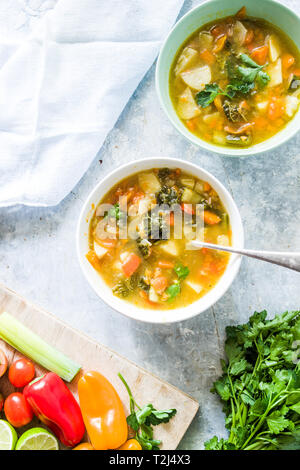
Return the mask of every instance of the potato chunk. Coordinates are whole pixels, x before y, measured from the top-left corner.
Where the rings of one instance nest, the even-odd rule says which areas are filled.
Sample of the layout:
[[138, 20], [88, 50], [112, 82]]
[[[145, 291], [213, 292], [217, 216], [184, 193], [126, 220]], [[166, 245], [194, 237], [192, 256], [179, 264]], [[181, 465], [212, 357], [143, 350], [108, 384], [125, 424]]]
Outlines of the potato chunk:
[[230, 245], [228, 236], [223, 234], [217, 237], [217, 244], [223, 246], [228, 246]]
[[269, 52], [269, 58], [271, 62], [275, 62], [279, 57], [281, 53], [280, 47], [278, 43], [277, 39], [274, 35], [270, 35], [268, 40]]
[[100, 259], [106, 254], [108, 250], [107, 249], [103, 247], [95, 241], [94, 242], [94, 250], [98, 258]]
[[199, 115], [200, 114], [200, 110], [197, 105], [192, 94], [191, 90], [187, 87], [183, 93], [178, 97], [177, 111], [179, 115], [182, 119], [191, 119]]
[[149, 194], [153, 194], [157, 192], [161, 189], [161, 185], [158, 179], [155, 175], [154, 173], [142, 173], [138, 175], [139, 185], [144, 192]]
[[188, 280], [186, 280], [184, 281], [186, 285], [190, 287], [192, 290], [198, 294], [202, 291], [203, 287], [202, 285], [195, 282]]
[[299, 105], [299, 100], [294, 96], [287, 95], [285, 99], [286, 101], [285, 112], [286, 110], [286, 115], [291, 118], [295, 113], [296, 112]]
[[203, 31], [199, 33], [199, 48], [200, 52], [203, 52], [204, 50], [208, 50], [212, 49], [214, 41], [214, 39], [211, 33]]
[[169, 240], [169, 241], [162, 243], [161, 243], [158, 245], [161, 250], [170, 255], [175, 257], [179, 255], [178, 247], [175, 241], [173, 240]]
[[236, 45], [238, 46], [242, 46], [244, 43], [246, 38], [247, 32], [247, 30], [244, 25], [240, 21], [236, 21], [236, 22], [233, 28], [233, 33], [232, 38]]
[[183, 72], [186, 68], [191, 66], [195, 60], [197, 58], [198, 54], [196, 50], [190, 47], [186, 47], [182, 52], [177, 62], [175, 69], [175, 74], [176, 76]]
[[193, 69], [183, 72], [180, 75], [182, 79], [187, 85], [193, 89], [200, 91], [204, 89], [206, 84], [210, 83], [212, 78], [211, 74], [211, 70], [209, 66], [205, 64], [205, 66], [193, 68]]
[[269, 87], [273, 87], [277, 86], [281, 84], [283, 80], [282, 73], [282, 62], [280, 58], [277, 61], [269, 65], [268, 70], [267, 70], [270, 77]]

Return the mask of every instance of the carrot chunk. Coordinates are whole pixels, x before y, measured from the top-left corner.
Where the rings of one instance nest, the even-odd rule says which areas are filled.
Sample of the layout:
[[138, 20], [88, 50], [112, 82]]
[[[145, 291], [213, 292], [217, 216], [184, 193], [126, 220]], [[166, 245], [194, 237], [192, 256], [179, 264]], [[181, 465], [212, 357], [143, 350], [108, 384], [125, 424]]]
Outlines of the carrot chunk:
[[141, 263], [141, 258], [134, 253], [130, 253], [125, 259], [122, 263], [122, 269], [126, 277], [130, 277], [138, 268]]
[[246, 35], [245, 39], [244, 44], [247, 45], [251, 44], [254, 38], [254, 33], [252, 29], [249, 29], [246, 34]]
[[266, 62], [269, 50], [269, 47], [266, 45], [262, 46], [261, 46], [254, 49], [251, 54], [251, 58], [260, 65], [264, 65]]
[[97, 237], [97, 243], [105, 248], [110, 249], [114, 248], [116, 246], [117, 240], [112, 238], [102, 239], [98, 239]]
[[280, 118], [285, 112], [285, 106], [284, 101], [280, 98], [276, 97], [272, 97], [270, 101], [268, 111], [268, 118], [272, 121], [274, 121]]
[[209, 50], [205, 49], [204, 51], [200, 53], [200, 58], [205, 62], [210, 65], [212, 65], [215, 61], [215, 57]]
[[221, 52], [224, 47], [227, 39], [227, 35], [226, 34], [224, 35], [219, 37], [216, 41], [216, 43], [213, 49], [213, 52], [216, 53]]
[[159, 261], [158, 262], [158, 267], [162, 269], [173, 269], [174, 267], [175, 266], [173, 262], [165, 260], [161, 260]]
[[221, 220], [221, 218], [219, 216], [212, 212], [207, 210], [204, 210], [203, 213], [203, 219], [205, 223], [209, 225], [213, 225], [218, 224]]
[[97, 270], [100, 269], [101, 265], [101, 264], [98, 257], [94, 251], [90, 250], [86, 255], [86, 257], [89, 262], [93, 267], [93, 268]]
[[282, 66], [284, 70], [286, 70], [292, 66], [295, 62], [295, 57], [288, 53], [284, 53], [282, 57]]
[[300, 68], [296, 68], [293, 70], [293, 74], [298, 77], [300, 77]]
[[236, 13], [235, 17], [236, 15], [236, 18], [240, 19], [244, 19], [246, 17], [247, 11], [245, 6], [244, 6]]
[[192, 204], [190, 204], [182, 203], [181, 205], [181, 209], [186, 213], [190, 215], [196, 214], [195, 213], [195, 212], [192, 206]]
[[162, 294], [164, 292], [168, 285], [168, 281], [166, 277], [164, 276], [159, 276], [157, 277], [151, 281], [151, 284], [154, 289], [158, 294]]

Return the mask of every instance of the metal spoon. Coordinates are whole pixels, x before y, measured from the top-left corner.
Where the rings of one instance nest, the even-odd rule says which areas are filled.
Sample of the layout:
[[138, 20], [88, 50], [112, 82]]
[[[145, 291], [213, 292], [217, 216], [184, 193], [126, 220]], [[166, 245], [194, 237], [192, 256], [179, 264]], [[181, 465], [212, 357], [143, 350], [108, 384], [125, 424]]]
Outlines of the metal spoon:
[[278, 265], [300, 272], [300, 252], [283, 252], [261, 251], [244, 249], [240, 249], [231, 247], [224, 246], [203, 242], [199, 240], [190, 240], [190, 245], [196, 248], [201, 248], [206, 247], [206, 248], [218, 250], [242, 255], [254, 258]]

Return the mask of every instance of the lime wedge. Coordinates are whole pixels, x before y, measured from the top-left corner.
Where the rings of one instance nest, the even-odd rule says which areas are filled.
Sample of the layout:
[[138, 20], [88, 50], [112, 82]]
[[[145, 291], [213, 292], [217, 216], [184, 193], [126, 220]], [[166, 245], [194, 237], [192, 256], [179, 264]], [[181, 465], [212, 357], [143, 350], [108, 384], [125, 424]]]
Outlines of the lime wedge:
[[22, 434], [17, 443], [15, 450], [59, 450], [58, 442], [56, 438], [51, 433], [46, 430], [42, 428], [37, 427], [28, 430]]
[[17, 440], [17, 434], [14, 428], [8, 422], [4, 420], [0, 420], [0, 450], [14, 450]]

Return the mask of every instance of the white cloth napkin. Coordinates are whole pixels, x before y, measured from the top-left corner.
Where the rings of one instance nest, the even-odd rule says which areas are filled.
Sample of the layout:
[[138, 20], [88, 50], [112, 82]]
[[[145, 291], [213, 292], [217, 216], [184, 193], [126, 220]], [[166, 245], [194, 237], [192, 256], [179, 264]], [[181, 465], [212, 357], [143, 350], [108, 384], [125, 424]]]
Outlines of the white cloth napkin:
[[59, 0], [55, 7], [40, 20], [31, 36], [17, 47], [11, 47], [11, 55], [0, 62], [0, 206], [19, 204], [42, 206], [56, 205], [69, 193], [86, 171], [134, 90], [157, 55], [161, 42], [176, 19], [184, 0]]

